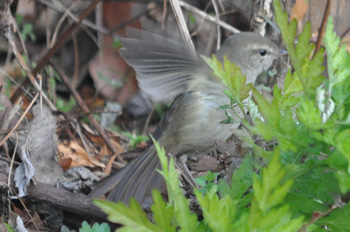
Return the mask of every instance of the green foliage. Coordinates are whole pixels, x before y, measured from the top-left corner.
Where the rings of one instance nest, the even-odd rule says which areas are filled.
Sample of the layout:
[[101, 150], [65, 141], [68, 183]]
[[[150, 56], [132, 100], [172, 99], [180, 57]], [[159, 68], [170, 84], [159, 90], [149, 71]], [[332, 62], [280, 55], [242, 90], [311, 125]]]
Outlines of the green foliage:
[[149, 140], [149, 137], [142, 135], [136, 135], [136, 134], [125, 131], [122, 131], [121, 134], [129, 139], [129, 147], [133, 149], [135, 149], [137, 145], [138, 145], [143, 142], [145, 142]]
[[[291, 23], [288, 23], [288, 18], [287, 13], [282, 11], [281, 3], [278, 1], [274, 1], [274, 5], [276, 20], [280, 28], [282, 37], [295, 70], [292, 80], [289, 85], [297, 86], [301, 85], [306, 95], [311, 95], [315, 94], [315, 88], [319, 86], [322, 82], [324, 78], [321, 74], [325, 68], [322, 66], [324, 49], [319, 49], [312, 59], [310, 58], [315, 48], [315, 44], [310, 44], [311, 32], [311, 26], [308, 22], [304, 27], [304, 28], [298, 39], [298, 43], [294, 46], [294, 41], [296, 37], [297, 31], [297, 20], [293, 19]], [[301, 89], [298, 88], [294, 88], [293, 92]], [[299, 83], [292, 83], [294, 82], [301, 82]]]
[[[282, 164], [279, 159], [279, 152], [276, 151], [272, 161], [263, 171], [262, 177], [261, 181], [257, 175], [253, 176], [253, 158], [249, 155], [245, 157], [240, 168], [235, 173], [232, 180], [232, 186], [227, 185], [223, 188], [222, 184], [214, 185], [203, 194], [200, 190], [195, 190], [195, 195], [203, 213], [203, 221], [199, 222], [196, 215], [191, 212], [189, 206], [189, 200], [185, 198], [180, 187], [178, 176], [172, 156], [169, 161], [165, 154], [165, 150], [160, 147], [158, 143], [154, 141], [162, 167], [161, 173], [164, 177], [166, 181], [169, 198], [169, 202], [165, 203], [160, 194], [156, 189], [152, 193], [154, 204], [151, 208], [153, 215], [154, 223], [150, 222], [147, 218], [146, 214], [134, 199], [131, 200], [129, 207], [120, 202], [114, 203], [102, 200], [93, 200], [105, 213], [109, 214], [108, 219], [113, 222], [122, 224], [124, 226], [120, 231], [222, 231], [250, 231], [254, 230], [259, 231], [295, 231], [302, 226], [303, 221], [303, 217], [292, 218], [291, 210], [286, 206], [280, 206], [292, 184], [292, 179], [283, 179], [285, 176], [285, 171]], [[245, 194], [246, 191], [250, 191], [252, 185], [257, 191], [252, 199], [251, 194]], [[213, 180], [216, 175], [210, 173], [205, 179]], [[250, 212], [247, 206], [250, 202], [252, 205]]]
[[115, 204], [104, 200], [94, 199], [94, 203], [101, 208], [104, 212], [108, 214], [108, 219], [112, 222], [122, 224], [126, 227], [120, 231], [162, 231], [156, 225], [149, 221], [146, 214], [142, 209], [135, 199], [131, 199], [129, 208], [119, 201], [117, 204]]
[[[182, 193], [173, 159], [165, 157], [165, 151], [155, 142], [162, 168], [160, 172], [166, 180], [169, 202], [165, 203], [157, 191], [153, 192], [154, 204], [152, 208], [154, 223], [150, 222], [138, 204], [133, 200], [128, 207], [118, 203], [103, 210], [111, 215], [119, 215], [111, 218], [125, 226], [120, 231], [133, 231], [134, 227], [142, 231], [264, 231], [350, 231], [350, 205], [340, 201], [349, 194], [350, 184], [350, 56], [344, 47], [340, 47], [340, 40], [333, 31], [332, 17], [329, 18], [325, 36], [325, 46], [327, 54], [327, 69], [329, 78], [322, 77], [323, 48], [314, 53], [315, 46], [310, 43], [311, 29], [308, 23], [297, 37], [297, 25], [295, 20], [289, 23], [287, 14], [282, 12], [280, 1], [275, 0], [274, 4], [277, 22], [294, 68], [287, 72], [283, 88], [273, 86], [273, 99], [267, 99], [251, 85], [247, 84], [239, 69], [225, 58], [222, 65], [215, 57], [204, 59], [226, 86], [225, 94], [231, 99], [231, 104], [219, 108], [234, 111], [236, 103], [244, 114], [249, 104], [244, 103], [251, 93], [257, 108], [256, 117], [250, 125], [242, 118], [244, 125], [248, 131], [245, 138], [252, 147], [251, 153], [245, 156], [239, 168], [234, 171], [231, 184], [221, 180], [216, 184], [216, 174], [211, 173], [196, 180], [202, 189], [195, 189], [194, 193], [202, 212], [203, 220], [199, 221], [196, 215], [189, 210], [189, 201]], [[268, 147], [260, 147], [253, 142], [256, 138], [260, 140], [272, 141]], [[298, 44], [293, 43], [298, 37]], [[228, 118], [227, 123], [234, 119]]]
[[195, 191], [196, 198], [201, 207], [203, 213], [204, 221], [212, 231], [234, 231], [234, 226], [233, 222], [237, 211], [235, 201], [231, 200], [230, 196], [226, 196], [220, 199], [217, 193], [217, 185], [208, 191], [204, 196], [199, 191]]
[[342, 208], [331, 213], [330, 214], [327, 218], [320, 218], [315, 224], [320, 226], [325, 225], [332, 231], [337, 232], [349, 231], [350, 225], [350, 221], [348, 220], [350, 217], [350, 204], [347, 204], [346, 206]]
[[32, 41], [34, 41], [36, 40], [36, 36], [33, 31], [33, 25], [30, 23], [24, 23], [23, 20], [23, 16], [16, 14], [16, 20], [17, 24], [21, 24], [20, 31], [21, 35], [23, 39], [23, 41], [27, 41], [29, 37]]
[[6, 228], [8, 232], [14, 232], [14, 230], [9, 224], [4, 222], [5, 223], [3, 223]]
[[209, 171], [208, 171], [207, 175], [205, 175], [195, 178], [195, 182], [197, 183], [200, 188], [200, 189], [197, 190], [202, 193], [206, 193], [208, 191], [214, 186], [215, 186], [215, 182], [218, 176], [218, 173], [213, 173]]
[[70, 97], [68, 101], [65, 101], [61, 99], [57, 99], [56, 106], [59, 110], [63, 112], [67, 112], [73, 109], [76, 104], [76, 102], [74, 98], [72, 97]]
[[112, 45], [113, 48], [117, 49], [122, 47], [122, 41], [121, 43], [120, 39], [116, 38], [114, 38]]
[[[206, 57], [202, 56], [202, 58], [213, 70], [215, 75], [221, 79], [224, 84], [228, 89], [223, 91], [230, 100], [231, 104], [218, 107], [221, 109], [233, 109], [235, 105], [239, 105], [238, 106], [241, 112], [245, 113], [243, 101], [247, 99], [250, 95], [250, 93], [253, 87], [252, 83], [246, 84], [246, 77], [242, 75], [240, 68], [235, 64], [230, 62], [225, 54], [224, 59], [223, 65], [213, 54], [211, 59]], [[227, 119], [222, 122], [226, 124], [229, 123], [236, 123], [235, 119], [226, 111], [225, 112]], [[234, 109], [232, 113], [237, 113]]]
[[244, 99], [248, 98], [249, 95], [252, 89], [252, 84], [246, 84], [246, 77], [242, 75], [240, 68], [235, 64], [230, 62], [226, 55], [224, 59], [223, 65], [213, 54], [212, 59], [207, 58], [203, 56], [202, 57], [210, 67], [214, 70], [214, 74], [219, 77], [220, 77], [223, 82], [228, 88], [231, 91], [225, 91], [226, 95], [231, 99], [239, 103], [241, 103]]
[[187, 232], [197, 231], [198, 226], [197, 217], [195, 214], [191, 213], [188, 204], [189, 200], [185, 198], [179, 185], [178, 173], [176, 172], [173, 158], [170, 159], [169, 164], [164, 150], [155, 141], [155, 145], [162, 165], [162, 171], [160, 172], [164, 177], [166, 181], [170, 202], [167, 204], [164, 202], [159, 192], [155, 189], [152, 193], [154, 204], [151, 208], [154, 218], [155, 224], [149, 221], [146, 214], [135, 200], [131, 199], [129, 208], [119, 201], [117, 204], [102, 200], [94, 200], [95, 204], [108, 214], [108, 219], [113, 222], [122, 224], [124, 227], [119, 231], [157, 231], [161, 232], [166, 231], [176, 231], [176, 226], [180, 227], [180, 231], [189, 231]]
[[108, 224], [107, 223], [97, 224], [99, 223], [94, 223], [92, 227], [85, 221], [82, 223], [82, 227], [79, 230], [79, 232], [110, 232], [110, 228]]
[[186, 199], [184, 195], [182, 194], [182, 190], [179, 183], [178, 174], [175, 169], [174, 159], [171, 156], [169, 163], [166, 156], [164, 148], [160, 147], [160, 146], [154, 139], [153, 141], [157, 150], [158, 156], [160, 160], [162, 171], [159, 171], [165, 179], [168, 193], [169, 201], [170, 206], [174, 206], [174, 214], [177, 227], [178, 226], [181, 228], [180, 231], [187, 232], [196, 231], [200, 231], [196, 228], [198, 228], [197, 215], [190, 212], [189, 206], [189, 199]]
[[106, 84], [114, 88], [120, 88], [124, 86], [122, 85], [124, 85], [122, 81], [118, 80], [115, 78], [111, 80], [108, 79], [108, 77], [106, 77], [103, 73], [99, 72], [97, 74], [100, 79]]

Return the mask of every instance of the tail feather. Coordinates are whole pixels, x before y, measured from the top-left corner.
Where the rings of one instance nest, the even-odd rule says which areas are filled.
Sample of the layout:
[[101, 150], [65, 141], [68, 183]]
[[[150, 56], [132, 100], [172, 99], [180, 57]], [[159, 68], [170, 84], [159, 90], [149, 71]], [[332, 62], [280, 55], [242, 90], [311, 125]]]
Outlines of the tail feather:
[[98, 197], [110, 191], [110, 192], [107, 198], [108, 200], [116, 202], [122, 201], [124, 203], [128, 204], [131, 198], [134, 197], [140, 204], [144, 201], [147, 196], [150, 196], [152, 189], [155, 188], [161, 191], [165, 190], [165, 182], [162, 176], [158, 173], [157, 169], [160, 169], [160, 163], [154, 146], [151, 146], [146, 153], [134, 160], [124, 168], [118, 172], [104, 180], [99, 183], [96, 187], [89, 195], [90, 198]]

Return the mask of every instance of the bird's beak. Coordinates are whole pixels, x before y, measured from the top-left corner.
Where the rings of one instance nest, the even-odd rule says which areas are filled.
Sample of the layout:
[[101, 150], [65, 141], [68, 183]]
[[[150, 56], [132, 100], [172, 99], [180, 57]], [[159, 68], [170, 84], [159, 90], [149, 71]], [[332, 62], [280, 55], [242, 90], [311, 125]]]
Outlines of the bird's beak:
[[288, 52], [285, 50], [278, 50], [280, 51], [276, 54], [279, 56], [284, 56], [288, 55]]

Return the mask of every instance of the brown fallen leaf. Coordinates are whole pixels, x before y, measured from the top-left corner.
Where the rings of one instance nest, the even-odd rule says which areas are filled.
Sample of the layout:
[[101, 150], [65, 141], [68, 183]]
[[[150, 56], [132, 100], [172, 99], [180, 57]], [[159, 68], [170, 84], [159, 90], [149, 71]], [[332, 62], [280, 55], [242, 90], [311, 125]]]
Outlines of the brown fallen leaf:
[[306, 0], [296, 0], [296, 2], [292, 9], [292, 11], [290, 15], [290, 18], [291, 20], [295, 18], [296, 19], [297, 19], [299, 23], [303, 18], [306, 13], [308, 8], [308, 3], [307, 5]]
[[[124, 106], [129, 99], [137, 92], [137, 84], [133, 70], [128, 66], [119, 53], [119, 48], [113, 48], [114, 40], [110, 36], [102, 35], [103, 49], [97, 54], [95, 59], [89, 64], [89, 72], [95, 84], [97, 92], [109, 100], [115, 100], [123, 106]], [[118, 27], [120, 23], [132, 18], [133, 3], [110, 2], [104, 1], [103, 4], [103, 17], [104, 27], [111, 29]], [[140, 28], [140, 22], [135, 22], [128, 25], [130, 26]], [[125, 29], [118, 30], [118, 34], [125, 36]]]
[[60, 142], [58, 145], [58, 151], [60, 156], [59, 159], [59, 163], [62, 167], [66, 167], [66, 162], [71, 162], [70, 167], [68, 168], [75, 167], [86, 166], [91, 167], [95, 167], [97, 166], [103, 168], [105, 167], [105, 165], [97, 160], [89, 156], [85, 150], [77, 143], [75, 141], [71, 141], [68, 143], [64, 143]]
[[[107, 147], [104, 141], [101, 137], [101, 136], [90, 133], [86, 133], [90, 140], [97, 145], [100, 149], [99, 155], [97, 156], [107, 156], [111, 155], [111, 153]], [[111, 142], [116, 149], [118, 153], [118, 154], [126, 152], [125, 151], [125, 149], [119, 144], [120, 138], [105, 130], [105, 133], [108, 134], [111, 139]]]
[[205, 171], [211, 171], [216, 172], [220, 170], [220, 168], [216, 159], [216, 158], [206, 155], [199, 158], [197, 163], [194, 163], [190, 166], [192, 171], [202, 172]]
[[105, 167], [104, 173], [109, 175], [111, 172], [113, 163], [117, 155], [116, 154], [112, 156], [106, 166], [106, 169]]

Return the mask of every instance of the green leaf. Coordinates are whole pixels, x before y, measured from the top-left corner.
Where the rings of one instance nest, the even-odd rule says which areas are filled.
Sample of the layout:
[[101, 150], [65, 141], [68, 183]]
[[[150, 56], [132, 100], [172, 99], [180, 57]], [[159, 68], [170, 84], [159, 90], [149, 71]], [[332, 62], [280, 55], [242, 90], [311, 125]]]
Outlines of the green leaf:
[[260, 180], [257, 175], [253, 175], [253, 180], [254, 198], [255, 198], [260, 210], [263, 212], [267, 211], [273, 207], [281, 203], [288, 192], [292, 186], [294, 180], [290, 179], [281, 184], [281, 182], [286, 172], [283, 168], [279, 160], [279, 149], [276, 149], [269, 164], [266, 168], [263, 168], [262, 175], [262, 179]]
[[246, 84], [246, 77], [242, 73], [239, 67], [235, 64], [230, 62], [226, 55], [224, 58], [223, 64], [217, 59], [214, 54], [211, 59], [203, 56], [202, 57], [207, 64], [213, 69], [215, 75], [221, 79], [224, 84], [229, 90], [231, 95], [236, 102], [241, 102], [249, 96], [252, 89], [252, 83]]
[[235, 218], [236, 210], [236, 206], [235, 202], [231, 200], [231, 198], [227, 196], [220, 199], [219, 198], [216, 192], [218, 187], [214, 186], [216, 187], [211, 188], [208, 193], [203, 196], [198, 190], [195, 190], [195, 195], [201, 207], [205, 221], [214, 232], [219, 231], [225, 232], [229, 232], [233, 231], [233, 222]]
[[97, 224], [99, 223], [94, 223], [92, 227], [92, 232], [110, 232], [110, 228], [108, 224], [107, 223]]
[[195, 182], [201, 187], [199, 190], [201, 193], [205, 193], [212, 188], [215, 184], [216, 179], [219, 174], [217, 173], [213, 173], [209, 171], [207, 171], [209, 172], [205, 175], [195, 178]]
[[188, 208], [189, 203], [189, 199], [186, 199], [181, 190], [177, 172], [175, 169], [174, 161], [173, 157], [170, 157], [170, 162], [168, 162], [168, 158], [166, 157], [164, 148], [160, 147], [160, 145], [153, 139], [154, 144], [162, 167], [162, 171], [159, 171], [166, 180], [167, 189], [169, 198], [169, 203], [174, 206], [174, 212], [177, 223], [180, 227], [180, 231], [185, 231], [189, 232], [194, 231], [198, 231], [198, 225], [197, 218], [196, 214], [191, 213], [189, 207]]
[[350, 173], [350, 135], [350, 129], [346, 129], [338, 134], [336, 137], [335, 142], [335, 146], [340, 153], [348, 160], [348, 173]]
[[117, 49], [122, 47], [122, 43], [119, 38], [114, 38], [112, 45], [113, 48]]
[[112, 221], [112, 222], [121, 224], [125, 226], [126, 228], [124, 231], [130, 230], [144, 232], [162, 231], [149, 221], [146, 214], [142, 209], [135, 199], [132, 198], [130, 201], [130, 206], [128, 207], [121, 202], [115, 203], [110, 202], [98, 199], [94, 199], [94, 203], [104, 211], [108, 216], [108, 220]]
[[314, 199], [313, 200], [313, 196], [308, 196], [308, 195], [304, 193], [300, 193], [296, 192], [298, 193], [289, 193], [286, 197], [284, 201], [284, 202], [290, 206], [292, 211], [296, 214], [302, 213], [305, 214], [310, 215], [315, 212], [325, 212], [328, 208], [327, 206]]
[[258, 107], [259, 111], [262, 115], [268, 124], [274, 128], [278, 128], [278, 122], [281, 117], [279, 110], [277, 106], [276, 101], [270, 103], [265, 99], [263, 95], [259, 93], [256, 89], [253, 89], [253, 98], [255, 102]]
[[70, 97], [68, 101], [65, 101], [61, 99], [57, 99], [56, 105], [59, 110], [63, 112], [67, 112], [73, 109], [73, 108], [76, 104], [76, 102], [74, 98], [72, 97]]
[[349, 173], [339, 170], [336, 173], [335, 171], [335, 175], [339, 182], [339, 186], [341, 193], [346, 194], [350, 189], [350, 177]]
[[314, 130], [323, 129], [325, 126], [322, 122], [321, 114], [315, 102], [308, 99], [304, 97], [301, 101], [300, 106], [298, 109], [297, 114], [299, 120], [308, 128]]
[[333, 30], [333, 19], [331, 15], [328, 19], [324, 40], [327, 53], [328, 72], [329, 78], [329, 89], [331, 90], [333, 86], [347, 79], [350, 75], [350, 71], [349, 67], [350, 61], [349, 53], [346, 50], [345, 45], [340, 48], [340, 39]]
[[3, 223], [7, 230], [7, 232], [15, 232], [11, 226], [7, 223], [3, 222]]
[[343, 232], [350, 231], [350, 220], [348, 220], [350, 217], [350, 206], [349, 202], [345, 207], [337, 209], [331, 212], [329, 216], [321, 218], [314, 223], [320, 226], [327, 226], [331, 231], [338, 232]]
[[253, 157], [249, 154], [244, 157], [244, 158], [239, 168], [240, 169], [235, 170], [231, 181], [231, 187], [227, 189], [227, 187], [223, 187], [221, 192], [220, 190], [219, 192], [222, 197], [228, 196], [233, 200], [231, 201], [239, 200], [243, 197], [244, 193], [248, 191], [252, 185], [253, 171]]
[[[298, 77], [303, 88], [307, 95], [310, 96], [314, 95], [316, 89], [322, 82], [324, 78], [321, 74], [324, 68], [322, 65], [323, 57], [323, 50], [321, 49], [315, 54], [313, 58], [310, 58], [315, 46], [314, 44], [310, 43], [311, 33], [311, 25], [309, 22], [305, 24], [303, 30], [298, 39], [298, 43], [294, 47], [294, 40], [296, 36], [297, 32], [297, 22], [294, 18], [289, 24], [288, 21], [288, 17], [287, 13], [282, 11], [282, 7], [279, 0], [274, 0], [274, 5], [276, 20], [278, 24], [281, 31], [281, 35], [286, 47], [292, 63], [296, 73], [292, 76]], [[288, 81], [288, 87], [290, 84], [290, 80], [286, 80]]]
[[302, 85], [299, 78], [294, 75], [292, 75], [291, 70], [292, 69], [289, 69], [285, 77], [284, 82], [284, 93], [283, 97], [286, 98], [287, 98], [293, 94], [301, 92], [303, 89]]
[[170, 231], [168, 232], [176, 231], [175, 227], [171, 225], [173, 219], [174, 213], [174, 207], [170, 205], [171, 206], [167, 206], [165, 202], [164, 202], [160, 193], [155, 189], [153, 189], [152, 194], [154, 204], [151, 207], [151, 208], [153, 215], [154, 220], [156, 224], [161, 231]]

